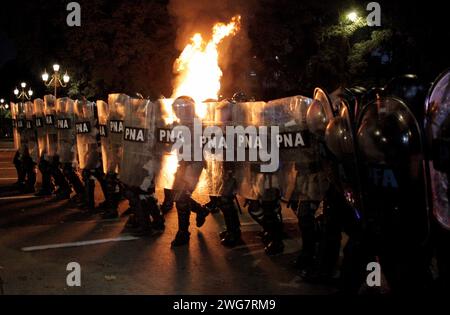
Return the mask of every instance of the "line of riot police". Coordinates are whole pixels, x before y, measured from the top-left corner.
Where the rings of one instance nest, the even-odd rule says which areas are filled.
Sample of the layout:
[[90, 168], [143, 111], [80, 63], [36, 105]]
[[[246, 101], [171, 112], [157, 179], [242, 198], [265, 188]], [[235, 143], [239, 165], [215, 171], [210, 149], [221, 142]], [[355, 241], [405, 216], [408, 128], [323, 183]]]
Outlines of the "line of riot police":
[[[295, 265], [304, 279], [314, 282], [330, 281], [335, 277], [342, 241], [342, 232], [347, 235], [340, 271], [342, 290], [356, 294], [365, 284], [368, 263], [378, 262], [392, 292], [422, 291], [430, 287], [432, 282], [430, 264], [435, 250], [443, 287], [449, 284], [449, 245], [450, 213], [448, 203], [450, 95], [450, 70], [437, 78], [429, 91], [416, 77], [411, 75], [395, 78], [383, 88], [367, 90], [360, 87], [341, 89], [330, 97], [323, 89], [317, 88], [312, 98], [297, 96], [266, 102], [251, 102], [239, 93], [231, 99], [197, 104], [189, 97], [152, 101], [120, 94], [109, 94], [108, 102], [46, 97], [22, 104], [12, 104], [17, 152], [14, 159], [20, 189], [24, 192], [34, 192], [37, 165], [42, 175], [42, 184], [38, 196], [55, 195], [57, 199], [69, 199], [73, 188], [75, 202], [91, 211], [96, 211], [94, 191], [96, 181], [101, 185], [105, 200], [101, 205], [104, 219], [117, 218], [119, 201], [125, 196], [130, 205], [127, 226], [137, 235], [152, 235], [164, 232], [164, 215], [175, 205], [178, 216], [178, 231], [171, 246], [184, 246], [189, 242], [190, 213], [196, 213], [196, 226], [201, 228], [209, 214], [217, 209], [223, 214], [226, 229], [219, 234], [222, 245], [232, 247], [242, 244], [240, 225], [240, 197], [252, 219], [261, 226], [260, 237], [268, 255], [280, 254], [284, 251], [282, 205], [283, 199], [297, 216], [303, 246]], [[253, 134], [248, 127], [256, 126], [277, 127], [279, 131], [277, 139], [269, 139], [270, 150], [279, 150], [279, 165], [275, 172], [261, 172], [261, 166], [267, 163], [261, 159], [248, 159], [252, 154], [252, 146], [246, 145], [243, 158], [231, 161], [223, 156], [239, 149], [238, 141], [227, 147], [226, 153], [212, 149], [204, 151], [202, 161], [180, 159], [180, 154], [173, 146], [177, 139], [163, 136], [182, 126], [193, 136], [182, 140], [184, 150], [193, 150], [198, 131], [194, 125], [195, 119], [201, 119], [201, 133], [211, 125], [224, 131], [230, 127], [246, 129], [248, 138], [268, 138], [270, 134]], [[192, 195], [202, 180], [211, 201], [202, 206]], [[164, 191], [164, 199], [160, 207], [156, 196], [157, 190]], [[196, 110], [203, 107], [204, 115], [200, 118]], [[83, 180], [76, 174], [80, 168]]]

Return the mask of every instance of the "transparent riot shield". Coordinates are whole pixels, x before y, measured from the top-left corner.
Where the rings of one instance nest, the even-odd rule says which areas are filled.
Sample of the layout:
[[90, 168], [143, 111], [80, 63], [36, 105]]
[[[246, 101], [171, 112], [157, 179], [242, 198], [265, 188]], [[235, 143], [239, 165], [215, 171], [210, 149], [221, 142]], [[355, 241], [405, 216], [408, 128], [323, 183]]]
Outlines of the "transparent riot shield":
[[450, 70], [445, 70], [435, 81], [429, 92], [426, 103], [426, 109], [427, 113], [426, 126], [428, 145], [431, 149], [431, 155], [429, 163], [431, 184], [431, 203], [434, 215], [438, 222], [445, 228], [450, 230], [449, 184], [450, 168], [449, 158], [450, 144]]
[[173, 111], [172, 106], [174, 99], [160, 99], [155, 102], [156, 110], [156, 123], [157, 127], [156, 132], [157, 149], [154, 151], [157, 153], [160, 163], [160, 171], [157, 177], [156, 186], [157, 190], [172, 189], [176, 172], [178, 168], [178, 157], [176, 152], [172, 149], [176, 139], [173, 130], [174, 124], [176, 124], [178, 120]]
[[[156, 136], [157, 148], [156, 152], [159, 153], [159, 159], [161, 164], [161, 168], [157, 178], [157, 188], [160, 189], [172, 190], [178, 192], [188, 192], [192, 194], [197, 188], [206, 182], [203, 170], [205, 165], [201, 155], [202, 154], [201, 145], [202, 121], [195, 113], [195, 104], [193, 100], [187, 97], [180, 97], [175, 100], [165, 99], [156, 101], [158, 111], [156, 117]], [[196, 145], [198, 149], [196, 155], [194, 148]]]
[[100, 150], [97, 138], [99, 131], [95, 111], [96, 113], [96, 103], [85, 100], [77, 100], [75, 103], [75, 127], [77, 138], [77, 146], [79, 163], [80, 169], [96, 169], [100, 164]]
[[33, 105], [34, 123], [36, 130], [36, 136], [38, 147], [38, 154], [40, 160], [45, 155], [47, 151], [47, 143], [45, 119], [44, 102], [42, 99], [35, 99]]
[[56, 126], [56, 98], [52, 95], [46, 95], [44, 98], [44, 108], [45, 120], [46, 142], [46, 146], [47, 152], [43, 155], [45, 160], [51, 163], [54, 156], [55, 156], [58, 148], [58, 134]]
[[103, 157], [105, 173], [119, 173], [119, 170], [121, 163], [123, 151], [123, 134], [124, 128], [123, 124], [125, 112], [125, 105], [129, 103], [130, 97], [123, 94], [110, 94], [108, 98], [108, 114], [106, 124], [107, 122], [107, 140], [106, 147], [102, 151], [106, 155]]
[[34, 107], [32, 102], [25, 102], [25, 113], [26, 121], [24, 133], [27, 140], [28, 146], [27, 144], [28, 153], [31, 158], [33, 162], [37, 164], [39, 159], [39, 152], [37, 138], [36, 130], [33, 107]]
[[77, 156], [76, 137], [74, 115], [74, 101], [68, 98], [61, 98], [57, 100], [56, 113], [56, 124], [58, 139], [58, 145], [57, 154], [59, 157], [59, 161], [62, 163], [72, 164], [73, 166], [77, 166]]
[[239, 194], [246, 199], [253, 200], [261, 199], [264, 193], [265, 184], [271, 176], [270, 174], [261, 172], [261, 162], [258, 158], [258, 149], [257, 144], [263, 139], [267, 140], [268, 133], [263, 134], [259, 133], [259, 127], [264, 126], [264, 110], [266, 106], [266, 102], [245, 102], [236, 104], [237, 118], [237, 125], [241, 127], [236, 135], [237, 162], [242, 162], [242, 181], [239, 186]]
[[227, 160], [227, 151], [231, 149], [234, 153], [234, 148], [227, 146], [226, 131], [226, 127], [234, 127], [234, 123], [235, 117], [233, 113], [234, 103], [227, 101], [221, 102], [210, 102], [204, 103], [206, 110], [206, 114], [202, 121], [203, 129], [205, 134], [201, 139], [202, 144], [203, 156], [205, 163], [206, 185], [209, 196], [233, 196], [237, 187], [237, 180], [236, 178], [238, 171], [237, 163], [232, 160]]
[[15, 103], [11, 102], [10, 105], [12, 117], [13, 131], [14, 149], [19, 150], [21, 145], [20, 132], [19, 126], [18, 125], [19, 115], [18, 110], [19, 112], [19, 107], [17, 103]]
[[124, 129], [124, 146], [122, 162], [119, 175], [122, 183], [131, 188], [139, 188], [143, 191], [150, 192], [154, 192], [156, 177], [156, 172], [159, 171], [159, 159], [156, 158], [155, 149], [155, 137], [156, 133], [155, 116], [155, 105], [148, 100], [132, 98], [125, 106]]
[[28, 135], [26, 131], [26, 122], [25, 103], [17, 103], [17, 128], [20, 141], [19, 152], [20, 156], [21, 155], [27, 154], [28, 148], [28, 141], [27, 137]]

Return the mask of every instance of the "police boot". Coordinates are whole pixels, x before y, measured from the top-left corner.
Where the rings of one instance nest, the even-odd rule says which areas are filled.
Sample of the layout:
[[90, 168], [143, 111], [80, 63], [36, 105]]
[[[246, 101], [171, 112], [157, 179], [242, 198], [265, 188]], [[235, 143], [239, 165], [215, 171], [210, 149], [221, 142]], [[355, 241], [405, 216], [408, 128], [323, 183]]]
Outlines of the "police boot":
[[210, 200], [204, 207], [210, 211], [210, 213], [216, 213], [220, 210], [218, 206], [220, 197], [214, 196], [210, 196]]
[[156, 231], [161, 233], [164, 231], [165, 227], [165, 222], [164, 217], [158, 205], [157, 200], [154, 196], [149, 196], [146, 201], [146, 207], [147, 207], [152, 219], [152, 228]]
[[171, 243], [172, 247], [182, 246], [189, 243], [190, 235], [189, 230], [190, 218], [189, 199], [186, 197], [182, 197], [176, 202], [176, 206], [178, 217], [178, 231], [175, 238]]
[[85, 194], [85, 202], [86, 206], [89, 211], [95, 211], [95, 180], [91, 177], [91, 173], [90, 170], [83, 170], [83, 178], [85, 190], [84, 196]]
[[55, 155], [51, 164], [50, 167], [52, 175], [55, 180], [56, 186], [58, 186], [58, 188], [56, 192], [56, 197], [52, 200], [57, 201], [66, 199], [70, 199], [70, 194], [72, 191], [69, 184], [61, 171], [59, 167], [59, 158]]
[[210, 213], [209, 210], [202, 206], [194, 200], [191, 198], [189, 198], [189, 200], [190, 210], [195, 213], [196, 213], [196, 226], [199, 228], [203, 226], [206, 220], [206, 218], [209, 214]]
[[81, 196], [85, 193], [85, 189], [82, 182], [76, 172], [72, 165], [68, 164], [65, 164], [63, 168], [63, 173], [64, 175], [72, 186], [77, 195]]
[[56, 197], [53, 199], [56, 201], [67, 199], [70, 199], [71, 189], [68, 182], [67, 181], [62, 172], [58, 166], [58, 163], [53, 163], [51, 167], [52, 173], [52, 175], [58, 188], [56, 192], [55, 191]]
[[263, 229], [259, 233], [258, 231], [258, 236], [262, 238], [263, 243], [266, 243], [264, 238], [268, 236], [267, 235], [266, 231], [264, 231], [263, 220], [264, 216], [264, 213], [260, 203], [258, 200], [254, 200], [246, 199], [244, 206], [248, 206], [248, 212], [252, 219], [260, 225]]
[[168, 213], [173, 207], [174, 201], [173, 191], [169, 189], [164, 189], [164, 200], [160, 208], [161, 210], [164, 215]]
[[28, 193], [33, 193], [35, 192], [36, 176], [36, 170], [35, 163], [32, 162], [30, 158], [30, 165], [27, 166], [26, 175], [25, 188], [25, 192]]
[[139, 227], [139, 224], [138, 219], [136, 215], [137, 202], [138, 202], [134, 196], [133, 192], [126, 189], [125, 189], [124, 193], [126, 198], [128, 199], [129, 207], [122, 215], [123, 217], [125, 214], [125, 212], [127, 212], [128, 218], [125, 227], [129, 229], [135, 229]]
[[332, 280], [335, 273], [335, 271], [339, 258], [341, 243], [341, 217], [342, 211], [346, 205], [345, 199], [341, 198], [336, 191], [332, 191], [327, 194], [326, 200], [324, 203], [323, 216], [318, 254], [318, 271], [321, 282]]
[[17, 170], [18, 176], [18, 183], [17, 181], [19, 191], [23, 193], [24, 191], [25, 193], [26, 179], [26, 171], [23, 165], [24, 164], [20, 164]]
[[34, 195], [36, 196], [51, 196], [53, 191], [53, 187], [49, 165], [49, 163], [43, 159], [40, 160], [38, 168], [41, 173], [42, 181], [41, 189]]
[[225, 197], [221, 197], [220, 208], [223, 214], [226, 227], [226, 230], [220, 234], [221, 240], [221, 245], [228, 247], [234, 247], [241, 243], [242, 243], [240, 225], [239, 215], [238, 210], [235, 204], [233, 199]]
[[268, 234], [268, 242], [265, 248], [266, 254], [270, 256], [279, 254], [284, 251], [283, 236], [283, 225], [281, 215], [281, 208], [278, 200], [273, 200], [271, 201], [263, 201], [262, 206], [264, 213], [264, 220], [263, 218], [264, 229]]
[[106, 177], [101, 168], [95, 168], [94, 171], [93, 175], [97, 180], [100, 185], [105, 200], [99, 204], [100, 209], [101, 208], [104, 208], [107, 194], [107, 188]]
[[13, 161], [17, 174], [17, 182], [14, 184], [20, 189], [18, 190], [23, 189], [23, 187], [25, 180], [26, 175], [25, 174], [22, 164], [22, 159], [20, 154], [17, 150], [14, 156]]
[[118, 206], [120, 198], [119, 194], [120, 190], [118, 187], [118, 182], [115, 174], [112, 173], [107, 175], [105, 179], [106, 183], [106, 193], [105, 198], [106, 198], [104, 206], [105, 211], [102, 216], [102, 218], [107, 219], [111, 219], [118, 218]]
[[137, 198], [136, 202], [135, 215], [137, 220], [138, 226], [136, 230], [132, 233], [138, 236], [152, 236], [153, 234], [153, 230], [152, 228], [148, 209], [146, 209], [146, 206], [144, 200], [140, 200], [140, 197], [141, 196], [137, 195], [133, 198]]
[[126, 223], [125, 226], [126, 229], [137, 229], [139, 225], [138, 219], [137, 218], [135, 214], [136, 213], [131, 213], [128, 218]]
[[318, 207], [319, 202], [311, 201], [303, 201], [299, 203], [298, 218], [298, 223], [301, 234], [302, 240], [302, 248], [299, 256], [295, 264], [298, 269], [303, 272], [306, 272], [311, 269], [313, 264], [314, 258], [316, 251], [316, 232], [315, 213]]

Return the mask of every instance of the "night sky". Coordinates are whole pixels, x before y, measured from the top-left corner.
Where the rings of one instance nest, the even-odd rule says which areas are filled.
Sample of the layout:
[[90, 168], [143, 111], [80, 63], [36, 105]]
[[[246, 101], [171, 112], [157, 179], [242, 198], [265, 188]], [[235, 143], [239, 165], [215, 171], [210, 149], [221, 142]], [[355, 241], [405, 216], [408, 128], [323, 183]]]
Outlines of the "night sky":
[[[263, 99], [311, 93], [314, 86], [319, 85], [331, 90], [341, 85], [383, 85], [391, 76], [415, 72], [426, 82], [430, 82], [449, 65], [446, 47], [450, 39], [444, 1], [423, 1], [419, 3], [408, 1], [379, 1], [382, 11], [382, 26], [378, 28], [365, 27], [346, 38], [331, 36], [324, 40], [320, 39], [333, 25], [337, 25], [341, 16], [353, 8], [364, 14], [367, 1], [319, 1], [315, 0], [293, 1], [282, 0], [220, 1], [186, 1], [188, 12], [176, 11], [180, 1], [157, 0], [113, 1], [100, 0], [80, 1], [82, 9], [82, 27], [69, 28], [65, 21], [68, 13], [65, 7], [70, 1], [18, 1], [3, 2], [0, 14], [0, 97], [10, 100], [13, 88], [23, 81], [29, 82], [39, 98], [46, 92], [39, 78], [45, 67], [49, 72], [54, 61], [60, 63], [64, 71], [68, 70], [78, 87], [71, 95], [82, 94], [92, 99], [103, 98], [110, 92], [140, 93], [153, 98], [170, 94], [173, 62], [180, 52], [180, 35], [189, 31], [204, 24], [226, 18], [237, 12], [243, 15], [243, 31], [233, 41], [224, 73], [223, 95], [228, 96], [239, 90]], [[371, 46], [367, 41], [374, 37], [373, 31], [390, 31], [389, 38]], [[367, 45], [357, 65], [349, 59], [353, 48]], [[192, 19], [198, 23], [189, 24]]]

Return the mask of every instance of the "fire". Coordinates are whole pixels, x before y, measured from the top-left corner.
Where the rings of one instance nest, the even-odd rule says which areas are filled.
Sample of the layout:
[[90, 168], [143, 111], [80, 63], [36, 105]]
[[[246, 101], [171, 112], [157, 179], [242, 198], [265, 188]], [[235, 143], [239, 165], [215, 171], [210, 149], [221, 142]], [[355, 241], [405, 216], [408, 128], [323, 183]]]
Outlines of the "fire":
[[164, 99], [160, 99], [161, 103], [162, 113], [163, 119], [166, 125], [170, 125], [178, 121], [178, 119], [174, 113], [172, 107], [172, 105], [174, 101], [174, 99], [166, 99], [162, 98]]
[[[234, 16], [228, 24], [218, 23], [213, 26], [211, 40], [207, 42], [200, 33], [194, 34], [190, 41], [174, 64], [174, 70], [177, 76], [175, 80], [173, 95], [170, 99], [161, 99], [163, 119], [166, 125], [171, 125], [179, 120], [174, 113], [172, 107], [174, 99], [180, 96], [189, 96], [193, 98], [196, 103], [195, 107], [196, 115], [201, 119], [205, 118], [207, 112], [207, 108], [203, 101], [210, 99], [218, 99], [221, 86], [222, 71], [219, 66], [219, 45], [226, 37], [235, 35], [240, 29], [241, 16]], [[161, 167], [163, 170], [158, 180], [158, 187], [171, 187], [178, 167], [178, 157], [175, 151], [163, 157]], [[208, 190], [206, 173], [203, 172], [200, 179], [194, 194], [205, 197], [203, 192]]]
[[172, 187], [175, 177], [176, 172], [178, 168], [178, 158], [175, 152], [171, 153], [173, 154], [168, 154], [163, 156], [161, 167], [163, 170], [160, 174], [158, 179], [157, 180], [157, 187]]
[[215, 24], [212, 30], [213, 34], [210, 41], [206, 42], [200, 33], [196, 33], [191, 39], [191, 42], [186, 46], [174, 65], [174, 69], [177, 76], [173, 94], [173, 98], [181, 96], [190, 96], [196, 101], [196, 113], [199, 118], [204, 118], [206, 114], [206, 109], [202, 102], [208, 99], [218, 99], [221, 86], [221, 78], [223, 74], [219, 66], [219, 51], [218, 46], [226, 37], [235, 35], [240, 29], [241, 16], [234, 16], [228, 24], [220, 23]]

